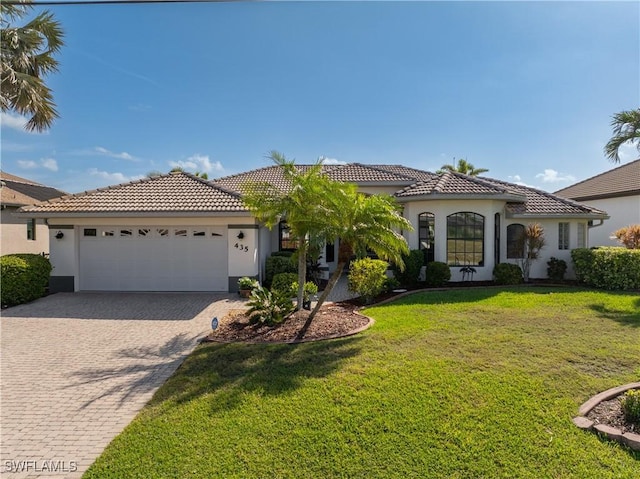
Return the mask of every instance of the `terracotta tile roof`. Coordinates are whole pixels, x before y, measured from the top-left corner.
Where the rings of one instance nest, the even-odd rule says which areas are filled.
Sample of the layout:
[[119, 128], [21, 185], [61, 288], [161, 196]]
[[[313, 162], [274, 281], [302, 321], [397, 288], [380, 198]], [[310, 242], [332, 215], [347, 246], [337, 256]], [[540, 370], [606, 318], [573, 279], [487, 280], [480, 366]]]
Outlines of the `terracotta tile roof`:
[[31, 205], [40, 202], [68, 194], [60, 190], [37, 183], [33, 181], [3, 172], [0, 172], [0, 178], [2, 186], [0, 189], [0, 200], [1, 204], [18, 206]]
[[[321, 171], [333, 180], [361, 184], [373, 183], [378, 184], [395, 184], [399, 186], [415, 181], [417, 176], [421, 178], [433, 174], [400, 166], [380, 165], [366, 165], [354, 163], [341, 165], [323, 165]], [[216, 179], [211, 182], [216, 185], [240, 193], [242, 192], [242, 185], [249, 182], [266, 182], [285, 191], [288, 185], [282, 174], [280, 167], [274, 165], [234, 175]], [[295, 165], [299, 171], [306, 171], [314, 165]]]
[[435, 175], [427, 181], [421, 181], [411, 185], [396, 193], [396, 197], [407, 197], [429, 195], [488, 195], [492, 196], [519, 195], [509, 189], [501, 185], [496, 185], [487, 180], [448, 171], [438, 175]]
[[561, 215], [589, 215], [606, 216], [606, 212], [571, 200], [560, 197], [554, 194], [533, 188], [493, 179], [483, 178], [484, 180], [497, 185], [501, 185], [509, 189], [514, 193], [523, 195], [526, 199], [526, 202], [508, 202], [506, 208], [509, 213], [516, 215], [529, 215], [534, 216]]
[[[207, 182], [190, 174], [178, 172], [55, 199], [32, 207], [22, 208], [25, 212], [48, 213], [123, 213], [236, 212], [247, 211], [241, 200], [241, 185], [248, 181], [266, 181], [284, 190], [288, 187], [279, 167], [271, 166]], [[437, 174], [396, 165], [374, 165], [348, 164], [348, 165], [323, 165], [323, 172], [333, 179], [363, 185], [398, 185], [397, 198], [407, 201], [424, 197], [443, 197], [495, 198], [507, 201], [507, 211], [514, 215], [590, 215], [605, 216], [604, 212], [546, 192], [494, 179], [473, 177], [453, 172]], [[312, 165], [296, 165], [302, 171]]]
[[246, 210], [237, 194], [227, 191], [193, 175], [181, 172], [177, 172], [140, 180], [68, 196], [21, 209], [25, 212], [52, 213], [105, 213], [164, 212], [168, 213], [183, 212], [237, 212]]
[[640, 159], [629, 163], [587, 179], [568, 187], [555, 192], [556, 195], [580, 201], [636, 195], [640, 195]]

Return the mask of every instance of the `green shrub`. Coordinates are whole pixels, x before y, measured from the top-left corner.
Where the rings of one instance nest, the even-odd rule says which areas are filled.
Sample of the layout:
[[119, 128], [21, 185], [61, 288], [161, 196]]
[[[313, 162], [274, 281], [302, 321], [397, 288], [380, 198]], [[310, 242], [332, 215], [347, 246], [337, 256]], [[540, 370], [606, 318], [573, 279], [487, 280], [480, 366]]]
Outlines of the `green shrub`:
[[396, 289], [400, 288], [401, 285], [399, 281], [394, 277], [387, 277], [385, 281], [384, 290], [382, 291], [391, 292]]
[[400, 283], [401, 285], [410, 286], [414, 286], [418, 283], [421, 267], [424, 266], [424, 253], [420, 250], [411, 250], [408, 255], [403, 255], [403, 259], [405, 266], [404, 271], [400, 271], [398, 267], [394, 265], [393, 267], [394, 275]]
[[620, 290], [640, 288], [640, 250], [627, 249], [622, 247], [599, 247], [601, 248], [589, 249], [583, 248], [572, 250], [571, 255], [577, 279], [582, 282], [594, 287], [610, 290]]
[[289, 297], [295, 297], [297, 293], [297, 284], [298, 275], [295, 273], [277, 273], [273, 278], [270, 289], [273, 291], [277, 291], [284, 294], [289, 295]]
[[385, 261], [368, 258], [363, 258], [352, 262], [348, 278], [349, 290], [360, 295], [362, 299], [366, 304], [370, 304], [374, 298], [384, 291], [387, 279], [386, 272], [388, 264]]
[[294, 310], [294, 306], [290, 297], [278, 291], [271, 291], [261, 286], [257, 286], [252, 292], [247, 303], [249, 307], [248, 313], [250, 320], [253, 324], [257, 323], [271, 326], [282, 322], [286, 316]]
[[640, 390], [628, 390], [624, 395], [622, 399], [621, 407], [625, 417], [629, 422], [640, 425]]
[[40, 255], [34, 254], [14, 254], [0, 257], [1, 296], [0, 300], [3, 306], [11, 306], [20, 304], [35, 300], [45, 294], [52, 268], [49, 260]]
[[556, 281], [562, 281], [564, 278], [567, 269], [567, 265], [565, 261], [554, 257], [551, 257], [547, 264], [547, 274], [549, 279]]
[[494, 267], [493, 274], [495, 283], [501, 285], [510, 285], [519, 284], [523, 282], [523, 274], [522, 269], [518, 265], [510, 263], [500, 263]]
[[295, 252], [294, 251], [290, 251], [285, 250], [281, 251], [272, 252], [271, 255], [271, 256], [276, 257], [284, 257], [289, 258], [293, 257], [293, 256]]
[[272, 255], [266, 259], [265, 270], [265, 277], [264, 282], [267, 287], [271, 286], [274, 276], [280, 273], [297, 273], [297, 266], [290, 256], [274, 256]]
[[451, 274], [450, 267], [446, 263], [434, 261], [427, 263], [426, 268], [426, 285], [430, 287], [439, 287], [445, 285], [451, 278]]

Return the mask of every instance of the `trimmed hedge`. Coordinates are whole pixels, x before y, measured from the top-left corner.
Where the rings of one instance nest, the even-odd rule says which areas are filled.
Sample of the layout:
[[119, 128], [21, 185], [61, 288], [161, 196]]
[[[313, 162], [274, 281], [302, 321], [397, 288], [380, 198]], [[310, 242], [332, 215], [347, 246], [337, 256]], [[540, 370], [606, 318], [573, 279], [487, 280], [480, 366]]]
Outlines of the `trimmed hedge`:
[[297, 289], [298, 273], [279, 273], [273, 276], [270, 289], [273, 291], [277, 291], [290, 297], [295, 297], [297, 293]]
[[523, 273], [521, 268], [519, 265], [510, 263], [499, 263], [494, 267], [493, 274], [495, 283], [501, 285], [513, 285], [523, 283]]
[[435, 262], [428, 262], [426, 266], [426, 270], [425, 279], [426, 285], [430, 287], [437, 287], [444, 286], [451, 278], [451, 273], [449, 265], [443, 262], [433, 261]]
[[13, 254], [0, 257], [1, 299], [2, 306], [12, 306], [29, 302], [41, 297], [45, 294], [52, 268], [49, 260], [40, 255], [34, 254]]
[[348, 286], [349, 290], [360, 295], [365, 304], [369, 304], [381, 293], [385, 290], [387, 279], [386, 272], [388, 264], [384, 261], [366, 257], [352, 262], [348, 278]]
[[621, 247], [601, 247], [592, 249], [582, 248], [572, 250], [571, 255], [577, 280], [593, 287], [610, 290], [617, 290], [636, 289], [640, 288], [640, 250], [634, 250]]
[[414, 286], [418, 283], [421, 269], [424, 264], [424, 254], [422, 250], [416, 250], [411, 250], [408, 255], [403, 255], [403, 259], [405, 266], [404, 271], [401, 271], [397, 266], [393, 266], [394, 275], [401, 285], [406, 286]]
[[297, 265], [293, 260], [291, 256], [274, 256], [272, 255], [266, 259], [265, 270], [265, 276], [264, 283], [266, 287], [271, 287], [271, 285], [275, 275], [281, 273], [297, 273]]

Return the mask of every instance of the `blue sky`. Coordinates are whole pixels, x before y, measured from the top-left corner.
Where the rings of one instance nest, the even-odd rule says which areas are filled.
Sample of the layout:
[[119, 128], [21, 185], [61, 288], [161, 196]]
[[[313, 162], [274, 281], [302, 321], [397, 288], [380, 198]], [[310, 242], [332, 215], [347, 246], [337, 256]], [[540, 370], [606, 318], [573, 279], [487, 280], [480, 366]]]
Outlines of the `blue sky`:
[[[16, 114], [2, 115], [2, 169], [73, 193], [135, 179], [155, 170], [166, 172], [176, 165], [218, 177], [268, 165], [265, 155], [274, 148], [300, 163], [314, 163], [320, 156], [339, 162], [402, 164], [432, 171], [460, 157], [491, 171], [485, 175], [553, 191], [614, 167], [603, 155], [603, 146], [611, 135], [610, 120], [615, 112], [640, 107], [640, 6], [639, 2], [255, 2], [237, 3], [49, 6], [66, 31], [66, 45], [60, 55], [60, 72], [48, 78], [61, 117], [47, 134], [25, 133]], [[623, 163], [639, 156], [634, 148], [623, 149]]]

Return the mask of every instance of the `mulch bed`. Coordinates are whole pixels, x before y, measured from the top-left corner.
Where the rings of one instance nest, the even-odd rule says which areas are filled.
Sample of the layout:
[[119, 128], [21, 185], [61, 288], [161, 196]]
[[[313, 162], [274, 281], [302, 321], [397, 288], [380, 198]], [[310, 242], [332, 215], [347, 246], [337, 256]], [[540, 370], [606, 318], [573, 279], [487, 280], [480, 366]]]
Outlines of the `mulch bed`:
[[621, 405], [623, 394], [610, 400], [602, 401], [587, 414], [587, 418], [594, 421], [594, 425], [601, 424], [607, 425], [615, 428], [624, 433], [625, 432], [640, 434], [640, 425], [631, 423], [625, 419], [625, 418]]
[[360, 306], [347, 302], [324, 304], [305, 332], [304, 328], [310, 312], [305, 310], [296, 312], [281, 324], [274, 326], [251, 324], [248, 317], [243, 310], [235, 310], [221, 320], [218, 328], [206, 337], [204, 341], [215, 342], [279, 343], [314, 341], [345, 336], [358, 332], [370, 324], [370, 319], [358, 313]]

